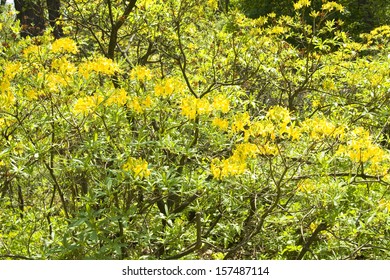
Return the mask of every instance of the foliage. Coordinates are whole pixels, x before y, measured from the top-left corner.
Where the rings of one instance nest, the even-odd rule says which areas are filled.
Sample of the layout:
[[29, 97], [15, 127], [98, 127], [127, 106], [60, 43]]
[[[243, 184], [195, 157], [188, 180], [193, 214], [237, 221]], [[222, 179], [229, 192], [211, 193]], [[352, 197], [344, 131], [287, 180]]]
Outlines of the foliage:
[[308, 1], [300, 0], [293, 5], [295, 16], [278, 16], [274, 14], [250, 20], [238, 11], [219, 12], [217, 1], [144, 1], [132, 8], [122, 1], [69, 1], [64, 32], [69, 36], [55, 40], [48, 30], [43, 36], [21, 38], [10, 14], [3, 14], [1, 23], [0, 146], [0, 254], [2, 258], [63, 259], [213, 259], [351, 259], [356, 258], [389, 259], [390, 164], [389, 143], [389, 26], [382, 26], [362, 35], [363, 42], [358, 43], [349, 38], [340, 21], [329, 19], [328, 15], [344, 8], [331, 1], [315, 10]]
[[[336, 1], [344, 6], [344, 10], [342, 14], [333, 14], [329, 17], [336, 17], [343, 20], [347, 25], [343, 28], [357, 39], [359, 34], [363, 32], [369, 32], [374, 28], [383, 25], [390, 24], [389, 19], [390, 5], [388, 1], [368, 0], [339, 0], [341, 1]], [[271, 13], [281, 16], [282, 15], [294, 16], [294, 1], [256, 0], [257, 1], [247, 0], [237, 0], [234, 4], [250, 18], [257, 18], [261, 16], [265, 16]], [[322, 0], [304, 1], [309, 2], [312, 7], [320, 11], [322, 5], [326, 5], [334, 1]]]

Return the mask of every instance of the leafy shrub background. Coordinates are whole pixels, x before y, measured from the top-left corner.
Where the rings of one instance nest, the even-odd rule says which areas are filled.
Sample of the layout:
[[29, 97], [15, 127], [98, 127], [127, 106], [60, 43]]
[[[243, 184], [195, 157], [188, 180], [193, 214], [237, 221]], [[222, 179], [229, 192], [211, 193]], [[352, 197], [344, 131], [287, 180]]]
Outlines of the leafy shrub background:
[[[300, 1], [294, 4], [295, 17], [270, 15], [256, 19], [248, 19], [238, 11], [218, 12], [217, 1], [141, 1], [120, 28], [113, 58], [107, 35], [123, 12], [121, 5], [106, 5], [99, 2], [69, 1], [68, 18], [62, 23], [67, 36], [55, 41], [48, 30], [43, 36], [21, 38], [11, 10], [4, 10], [1, 17], [0, 152], [0, 255], [4, 258], [63, 259], [156, 259], [160, 258], [215, 259], [343, 259], [354, 258], [385, 259], [389, 257], [389, 214], [390, 209], [388, 136], [389, 130], [389, 26], [379, 27], [362, 36], [359, 42], [351, 40], [338, 21], [326, 19], [333, 13], [342, 12], [344, 7], [334, 2], [324, 3], [319, 11], [311, 10], [310, 1]], [[101, 17], [89, 17], [96, 12]]]

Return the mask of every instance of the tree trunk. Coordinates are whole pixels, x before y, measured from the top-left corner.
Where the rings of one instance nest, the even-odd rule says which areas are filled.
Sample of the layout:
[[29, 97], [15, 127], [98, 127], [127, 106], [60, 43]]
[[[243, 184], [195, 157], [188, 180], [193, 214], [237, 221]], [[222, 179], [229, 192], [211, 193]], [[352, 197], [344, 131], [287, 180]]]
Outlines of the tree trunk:
[[60, 16], [60, 4], [61, 6], [60, 0], [46, 0], [48, 11], [49, 18], [49, 22], [51, 26], [53, 29], [53, 34], [56, 39], [63, 37], [63, 33], [62, 26], [56, 23], [59, 20]]
[[14, 3], [16, 11], [18, 11], [17, 18], [20, 22], [21, 26], [21, 36], [25, 37], [28, 36], [37, 36], [42, 34], [45, 28], [45, 24], [43, 7], [38, 3], [34, 1], [24, 0], [15, 0]]

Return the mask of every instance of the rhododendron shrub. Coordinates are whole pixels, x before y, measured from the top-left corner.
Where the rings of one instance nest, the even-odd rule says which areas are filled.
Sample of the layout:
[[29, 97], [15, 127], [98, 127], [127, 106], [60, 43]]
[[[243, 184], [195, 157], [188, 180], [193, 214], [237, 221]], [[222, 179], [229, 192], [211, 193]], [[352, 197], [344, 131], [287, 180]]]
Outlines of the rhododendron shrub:
[[[362, 42], [353, 42], [342, 30], [341, 24], [327, 19], [329, 13], [343, 11], [343, 7], [334, 2], [326, 2], [320, 11], [311, 10], [310, 1], [295, 2], [296, 16], [276, 18], [274, 14], [251, 21], [235, 10], [227, 14], [217, 12], [217, 0], [194, 4], [184, 1], [142, 1], [120, 31], [124, 39], [132, 34], [138, 45], [119, 39], [114, 60], [102, 51], [107, 42], [87, 35], [96, 25], [78, 34], [72, 32], [72, 17], [77, 18], [76, 10], [69, 9], [68, 36], [55, 40], [48, 34], [35, 38], [9, 36], [18, 26], [6, 21], [0, 25], [1, 41], [0, 100], [0, 206], [0, 256], [46, 259], [300, 259], [388, 258], [390, 196], [388, 189], [390, 181], [389, 124], [389, 26], [384, 26], [362, 36]], [[304, 16], [308, 11], [313, 22], [306, 22]], [[146, 57], [142, 51], [148, 51], [148, 39], [152, 50]], [[75, 5], [82, 5], [84, 1], [70, 1]], [[141, 18], [154, 24], [145, 24]], [[157, 24], [164, 19], [165, 26]]]

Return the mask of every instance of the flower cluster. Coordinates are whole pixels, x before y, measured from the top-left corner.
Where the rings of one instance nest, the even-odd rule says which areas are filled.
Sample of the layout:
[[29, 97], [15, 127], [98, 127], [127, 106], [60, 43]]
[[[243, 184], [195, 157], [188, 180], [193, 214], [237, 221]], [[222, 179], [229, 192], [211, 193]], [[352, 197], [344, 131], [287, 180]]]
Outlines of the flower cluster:
[[98, 94], [94, 94], [96, 95], [84, 97], [77, 100], [73, 108], [73, 111], [76, 113], [80, 113], [87, 114], [93, 112], [101, 103], [104, 99], [103, 96], [102, 96]]
[[230, 103], [228, 99], [222, 95], [219, 95], [214, 98], [212, 102], [205, 98], [197, 98], [193, 96], [186, 96], [181, 99], [181, 104], [180, 106], [181, 110], [181, 114], [185, 116], [190, 119], [194, 119], [198, 115], [204, 115], [208, 114], [213, 111], [217, 112], [219, 111], [223, 113], [227, 113], [230, 109]]
[[84, 78], [88, 79], [91, 73], [96, 72], [94, 73], [99, 73], [111, 76], [120, 71], [119, 65], [110, 59], [102, 56], [98, 56], [93, 59], [93, 60], [81, 63], [79, 66], [79, 72]]
[[337, 3], [333, 1], [329, 1], [331, 2], [324, 3], [322, 6], [322, 10], [325, 10], [330, 11], [335, 10], [341, 12], [345, 11], [344, 10], [344, 7], [340, 4]]
[[309, 7], [311, 5], [311, 1], [309, 0], [299, 0], [298, 2], [294, 3], [294, 9], [297, 10], [302, 9], [304, 7]]
[[255, 157], [260, 151], [257, 145], [249, 143], [242, 143], [237, 145], [231, 157], [221, 160], [216, 158], [212, 160], [210, 168], [213, 175], [215, 179], [221, 179], [225, 177], [240, 175], [244, 173], [247, 167], [247, 159]]
[[16, 101], [16, 100], [11, 83], [12, 79], [19, 73], [22, 68], [21, 64], [17, 62], [18, 63], [6, 63], [3, 67], [4, 71], [0, 82], [0, 109], [7, 109], [13, 105]]
[[389, 164], [390, 156], [387, 152], [373, 142], [368, 131], [361, 127], [359, 127], [350, 132], [349, 139], [345, 145], [341, 145], [335, 155], [340, 155], [349, 158], [352, 162], [357, 163], [370, 163], [370, 171], [378, 175], [386, 175], [389, 168]]
[[118, 89], [115, 89], [113, 93], [107, 99], [105, 103], [107, 105], [117, 104], [117, 105], [121, 106], [125, 105], [128, 100], [128, 98], [126, 90], [122, 88]]
[[157, 83], [154, 88], [154, 92], [156, 96], [160, 96], [165, 98], [170, 96], [176, 92], [178, 92], [182, 91], [184, 87], [181, 82], [177, 79], [173, 78], [166, 78]]
[[341, 126], [337, 126], [325, 118], [323, 117], [315, 117], [310, 119], [306, 119], [301, 125], [301, 131], [307, 133], [311, 139], [316, 140], [321, 140], [329, 137], [336, 138], [338, 137], [343, 138], [345, 135], [345, 127]]
[[52, 47], [51, 52], [54, 53], [70, 53], [74, 54], [78, 53], [78, 49], [76, 43], [76, 42], [69, 38], [61, 38], [56, 40], [52, 43]]
[[135, 79], [142, 82], [149, 80], [153, 77], [152, 76], [151, 70], [146, 67], [142, 66], [136, 66], [131, 70], [130, 77], [133, 79]]
[[127, 106], [137, 113], [140, 114], [144, 113], [144, 111], [152, 106], [152, 100], [150, 96], [148, 95], [145, 97], [144, 98], [135, 96], [136, 97], [129, 98], [129, 101], [127, 102]]
[[133, 173], [135, 177], [140, 178], [144, 178], [150, 176], [151, 171], [148, 168], [148, 162], [145, 160], [141, 158], [137, 158], [129, 157], [127, 161], [122, 167], [123, 170], [127, 172], [129, 171]]

